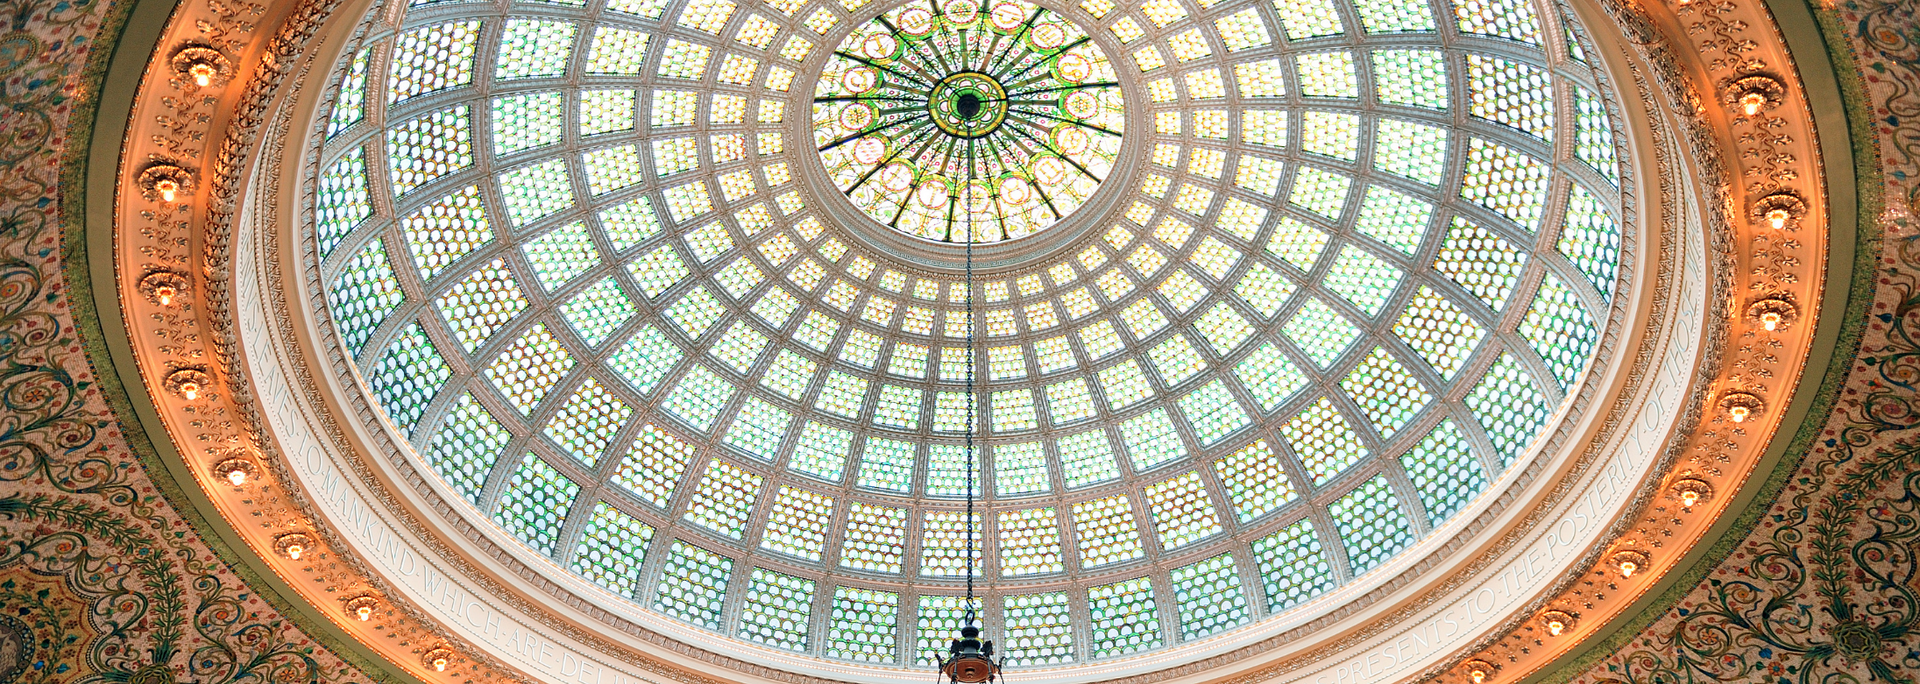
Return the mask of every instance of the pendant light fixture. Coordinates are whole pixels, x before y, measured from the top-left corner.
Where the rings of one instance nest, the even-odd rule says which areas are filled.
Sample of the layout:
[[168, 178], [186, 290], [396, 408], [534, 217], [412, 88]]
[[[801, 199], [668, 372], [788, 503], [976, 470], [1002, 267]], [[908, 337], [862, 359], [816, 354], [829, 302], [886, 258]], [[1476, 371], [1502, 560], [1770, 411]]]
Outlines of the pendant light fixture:
[[968, 371], [967, 376], [967, 412], [965, 449], [967, 457], [966, 488], [966, 590], [964, 618], [958, 637], [952, 641], [946, 654], [937, 656], [941, 674], [951, 684], [977, 684], [997, 681], [1005, 660], [1004, 654], [996, 661], [992, 640], [981, 638], [975, 582], [978, 541], [978, 519], [975, 512], [979, 464], [976, 431], [979, 423], [976, 385], [978, 372], [974, 282], [974, 180], [976, 153], [973, 130], [979, 104], [963, 101], [960, 105], [967, 171], [967, 181], [956, 201], [964, 200], [965, 223], [967, 234], [963, 286], [965, 290]]

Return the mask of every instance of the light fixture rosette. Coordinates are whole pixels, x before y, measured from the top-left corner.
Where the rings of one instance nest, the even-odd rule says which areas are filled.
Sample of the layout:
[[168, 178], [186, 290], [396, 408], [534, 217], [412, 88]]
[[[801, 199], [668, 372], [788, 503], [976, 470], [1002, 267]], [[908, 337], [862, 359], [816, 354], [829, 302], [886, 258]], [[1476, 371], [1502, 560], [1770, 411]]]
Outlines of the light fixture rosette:
[[1033, 235], [1061, 221], [1089, 200], [1114, 169], [1125, 131], [1124, 99], [1114, 66], [1082, 27], [1056, 12], [1022, 0], [999, 0], [983, 5], [972, 0], [953, 0], [942, 3], [911, 3], [889, 10], [854, 29], [832, 52], [814, 90], [813, 133], [818, 155], [833, 183], [866, 217], [908, 235], [945, 243], [993, 243]]

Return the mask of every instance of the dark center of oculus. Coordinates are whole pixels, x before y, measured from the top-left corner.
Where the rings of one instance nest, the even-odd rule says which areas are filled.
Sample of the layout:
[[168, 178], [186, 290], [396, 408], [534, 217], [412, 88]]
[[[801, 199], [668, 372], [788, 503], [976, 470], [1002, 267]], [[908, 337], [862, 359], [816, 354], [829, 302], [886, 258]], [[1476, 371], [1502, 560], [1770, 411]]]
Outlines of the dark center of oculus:
[[996, 131], [1008, 115], [1007, 90], [993, 77], [980, 72], [962, 71], [950, 74], [935, 84], [926, 95], [927, 110], [938, 127], [952, 137], [965, 139], [984, 138]]
[[961, 118], [969, 120], [976, 119], [981, 113], [983, 103], [977, 94], [969, 92], [961, 95], [957, 102], [957, 112]]

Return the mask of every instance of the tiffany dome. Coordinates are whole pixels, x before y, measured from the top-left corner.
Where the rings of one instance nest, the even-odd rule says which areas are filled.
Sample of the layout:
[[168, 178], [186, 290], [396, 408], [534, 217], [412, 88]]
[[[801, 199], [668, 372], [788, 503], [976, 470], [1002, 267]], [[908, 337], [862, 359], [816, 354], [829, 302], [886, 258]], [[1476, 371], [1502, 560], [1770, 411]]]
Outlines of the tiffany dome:
[[[791, 657], [831, 663], [848, 679], [914, 676], [957, 625], [965, 571], [967, 305], [978, 310], [981, 584], [989, 629], [1022, 669], [1067, 671], [1181, 653], [1341, 603], [1437, 554], [1471, 514], [1503, 505], [1486, 493], [1557, 442], [1555, 426], [1583, 413], [1627, 297], [1630, 176], [1618, 159], [1612, 84], [1594, 64], [1581, 25], [1553, 4], [1503, 0], [1083, 0], [772, 0], [501, 1], [381, 7], [328, 79], [307, 232], [336, 346], [403, 446], [390, 456], [418, 464], [461, 516], [512, 540], [513, 550], [676, 641], [746, 659]], [[1035, 246], [999, 255], [969, 284], [954, 267], [955, 246]]]

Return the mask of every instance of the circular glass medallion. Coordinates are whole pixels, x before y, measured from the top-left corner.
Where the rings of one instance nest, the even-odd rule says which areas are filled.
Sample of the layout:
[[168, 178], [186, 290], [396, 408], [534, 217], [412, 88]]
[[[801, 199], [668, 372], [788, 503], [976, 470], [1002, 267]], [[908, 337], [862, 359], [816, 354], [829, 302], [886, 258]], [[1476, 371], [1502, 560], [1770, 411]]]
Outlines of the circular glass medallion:
[[1124, 99], [1112, 65], [1082, 28], [1053, 11], [1019, 0], [1000, 0], [985, 7], [969, 0], [937, 4], [911, 4], [882, 14], [845, 37], [829, 60], [815, 90], [814, 135], [820, 158], [835, 185], [867, 216], [904, 233], [936, 241], [989, 243], [1029, 236], [1053, 225], [1083, 205], [1112, 171], [1124, 131]]

